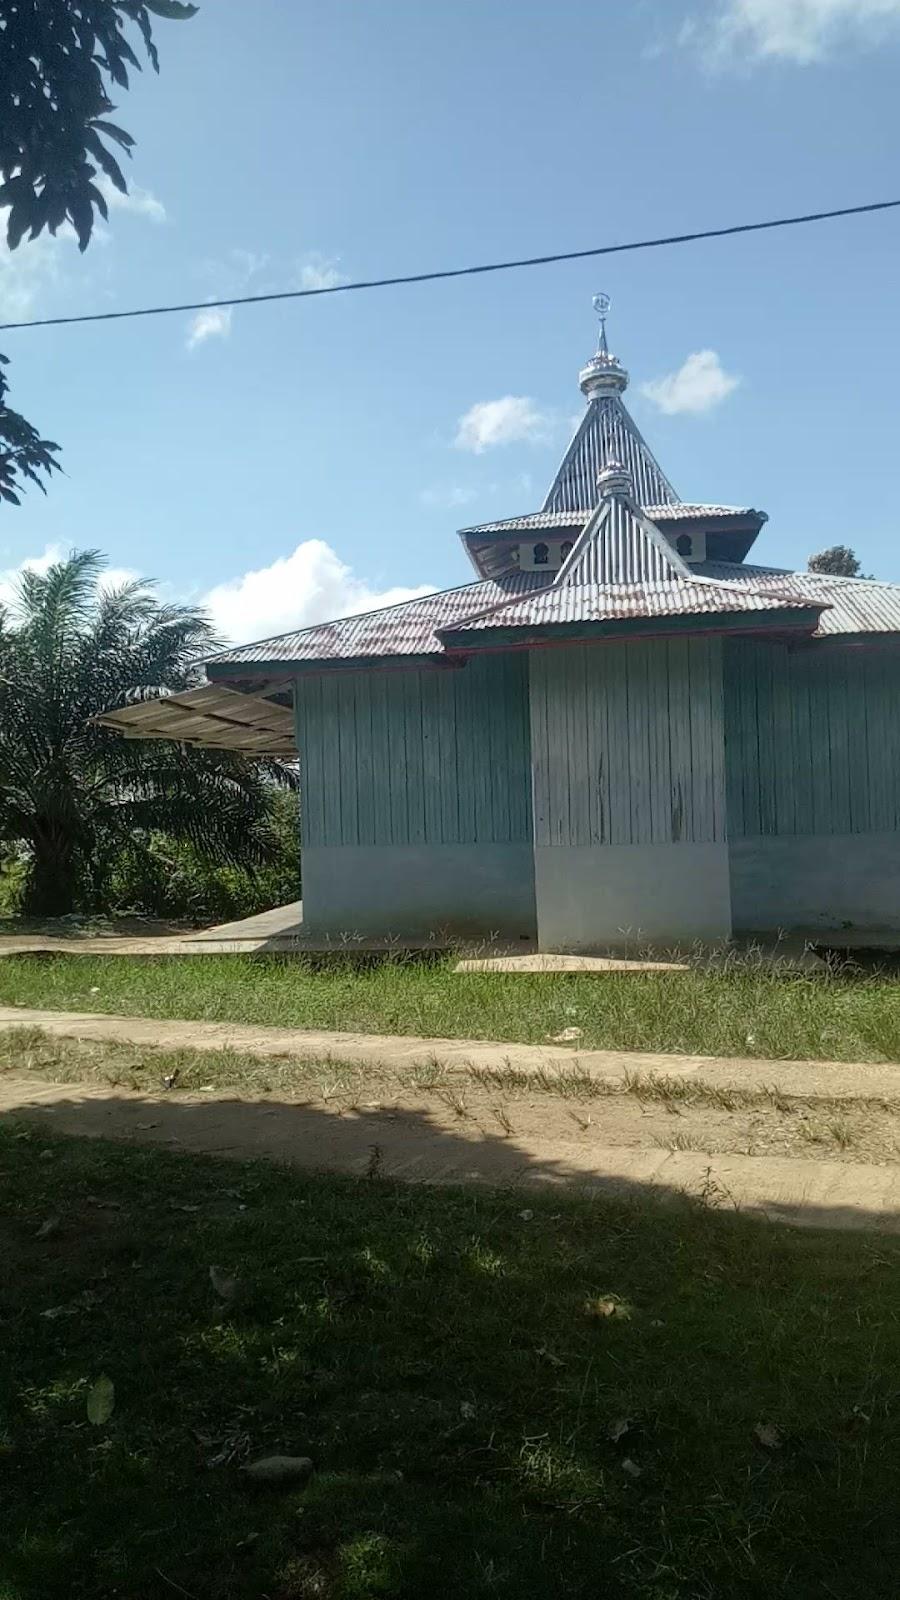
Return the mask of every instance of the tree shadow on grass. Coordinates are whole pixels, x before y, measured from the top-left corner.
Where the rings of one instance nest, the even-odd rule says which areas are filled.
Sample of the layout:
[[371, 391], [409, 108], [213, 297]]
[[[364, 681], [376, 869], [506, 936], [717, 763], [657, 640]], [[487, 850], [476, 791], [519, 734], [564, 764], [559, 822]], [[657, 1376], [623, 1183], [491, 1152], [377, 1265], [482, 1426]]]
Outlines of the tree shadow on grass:
[[[894, 1242], [863, 1233], [804, 1233], [749, 1220], [708, 1195], [704, 1206], [633, 1183], [616, 1195], [573, 1193], [564, 1163], [534, 1162], [508, 1138], [469, 1139], [404, 1113], [404, 1166], [391, 1151], [397, 1125], [377, 1111], [338, 1117], [306, 1105], [128, 1099], [132, 1127], [119, 1122], [123, 1101], [104, 1093], [42, 1109], [39, 1097], [15, 1119], [0, 1119], [3, 1381], [8, 1454], [0, 1590], [12, 1600], [150, 1599], [179, 1592], [201, 1600], [409, 1597], [687, 1597], [894, 1594], [900, 1461], [894, 1419], [900, 1344], [900, 1252]], [[248, 1458], [272, 1453], [309, 1454], [317, 1467], [308, 1487], [254, 1492], [239, 1471]], [[86, 1392], [101, 1372], [114, 1379], [117, 1405], [108, 1424], [87, 1422]], [[276, 1153], [286, 1163], [196, 1158], [213, 1145], [219, 1154]], [[397, 1175], [458, 1179], [450, 1186], [391, 1181]], [[210, 1282], [210, 1266], [237, 1283], [225, 1297]], [[311, 1172], [317, 1163], [358, 1175]]]
[[[458, 1126], [447, 1126], [454, 1102], [439, 1117], [411, 1107], [356, 1104], [348, 1109], [316, 1102], [230, 1096], [219, 1092], [208, 1099], [179, 1093], [166, 1096], [129, 1091], [104, 1094], [102, 1087], [74, 1088], [70, 1099], [54, 1088], [50, 1098], [37, 1083], [33, 1101], [26, 1095], [3, 1116], [38, 1120], [61, 1133], [113, 1139], [241, 1160], [261, 1157], [314, 1170], [441, 1184], [470, 1183], [519, 1188], [577, 1186], [578, 1190], [639, 1200], [698, 1198], [710, 1207], [757, 1212], [770, 1220], [810, 1227], [872, 1229], [884, 1233], [900, 1233], [900, 1210], [895, 1204], [843, 1204], [831, 1186], [849, 1174], [849, 1167], [835, 1162], [756, 1158], [748, 1170], [745, 1157], [710, 1157], [699, 1151], [602, 1147], [602, 1124], [595, 1140], [565, 1155], [539, 1154], [519, 1143], [511, 1130], [504, 1136], [489, 1133], [468, 1115], [460, 1098]], [[886, 1164], [863, 1168], [875, 1198], [891, 1201], [897, 1168]], [[749, 1200], [728, 1186], [729, 1161], [756, 1174], [757, 1192]], [[812, 1181], [824, 1170], [825, 1183]]]

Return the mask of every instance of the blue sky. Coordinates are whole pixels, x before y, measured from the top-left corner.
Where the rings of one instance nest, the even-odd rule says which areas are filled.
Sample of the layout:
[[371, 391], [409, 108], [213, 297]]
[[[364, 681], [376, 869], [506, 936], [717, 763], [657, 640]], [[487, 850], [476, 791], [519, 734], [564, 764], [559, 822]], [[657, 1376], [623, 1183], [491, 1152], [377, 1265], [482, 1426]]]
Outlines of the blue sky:
[[[760, 506], [771, 518], [757, 546], [760, 559], [802, 567], [811, 551], [839, 541], [855, 546], [868, 571], [900, 581], [900, 518], [896, 498], [899, 212], [758, 236], [439, 284], [209, 314], [5, 334], [14, 403], [63, 446], [66, 475], [1, 515], [0, 568], [10, 571], [55, 549], [99, 545], [115, 568], [154, 575], [171, 595], [208, 600], [230, 637], [259, 637], [413, 588], [467, 581], [457, 526], [538, 507], [582, 407], [576, 375], [596, 340], [591, 293], [611, 293], [610, 343], [632, 374], [626, 401], [683, 497]], [[190, 24], [157, 23], [161, 76], [144, 71], [118, 112], [138, 141], [129, 175], [137, 187], [82, 259], [69, 239], [42, 239], [0, 259], [1, 320], [382, 275], [598, 244], [889, 197], [897, 193], [900, 0], [640, 0], [625, 6], [588, 0], [343, 1], [327, 7], [300, 0], [206, 0]]]

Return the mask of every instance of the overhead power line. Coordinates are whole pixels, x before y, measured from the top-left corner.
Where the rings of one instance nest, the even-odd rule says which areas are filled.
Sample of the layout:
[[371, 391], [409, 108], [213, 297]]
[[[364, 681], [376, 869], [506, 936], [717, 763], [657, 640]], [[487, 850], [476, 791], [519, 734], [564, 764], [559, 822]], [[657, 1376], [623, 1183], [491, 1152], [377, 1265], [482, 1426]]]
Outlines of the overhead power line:
[[294, 289], [195, 302], [147, 306], [117, 311], [107, 311], [0, 323], [0, 331], [41, 327], [103, 322], [299, 299], [418, 284], [619, 254], [752, 233], [839, 218], [879, 212], [900, 207], [900, 198], [836, 209], [617, 244], [441, 270], [332, 284], [316, 288]]

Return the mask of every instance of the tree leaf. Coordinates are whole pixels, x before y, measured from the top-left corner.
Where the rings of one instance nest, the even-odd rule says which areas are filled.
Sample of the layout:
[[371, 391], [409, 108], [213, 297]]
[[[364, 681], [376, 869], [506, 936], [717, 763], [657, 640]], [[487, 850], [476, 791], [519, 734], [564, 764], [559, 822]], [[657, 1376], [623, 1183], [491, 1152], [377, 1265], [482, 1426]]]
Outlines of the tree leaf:
[[94, 119], [91, 125], [93, 129], [100, 131], [116, 141], [122, 148], [129, 150], [134, 146], [135, 140], [128, 132], [117, 125], [104, 119]]
[[115, 1403], [115, 1388], [112, 1380], [107, 1375], [100, 1375], [88, 1393], [86, 1407], [88, 1421], [97, 1426], [103, 1426], [112, 1415]]
[[169, 20], [186, 20], [194, 16], [200, 8], [194, 4], [184, 3], [180, 0], [144, 0], [146, 9], [153, 14]]

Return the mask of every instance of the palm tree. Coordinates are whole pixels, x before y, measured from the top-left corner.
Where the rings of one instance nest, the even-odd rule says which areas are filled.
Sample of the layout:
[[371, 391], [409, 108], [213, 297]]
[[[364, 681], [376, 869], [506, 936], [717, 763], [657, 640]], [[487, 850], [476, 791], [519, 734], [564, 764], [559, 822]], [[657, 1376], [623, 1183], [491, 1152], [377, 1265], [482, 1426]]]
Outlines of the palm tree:
[[94, 895], [118, 849], [125, 843], [134, 848], [156, 830], [193, 843], [215, 861], [252, 866], [269, 861], [277, 847], [271, 818], [273, 781], [294, 783], [293, 775], [277, 763], [253, 761], [229, 752], [197, 750], [165, 741], [129, 741], [94, 724], [91, 717], [133, 699], [190, 687], [203, 679], [198, 663], [219, 645], [205, 612], [192, 607], [160, 604], [147, 583], [137, 580], [106, 589], [100, 581], [104, 560], [97, 551], [76, 552], [42, 572], [24, 572], [12, 609], [0, 608], [0, 842], [25, 844], [32, 862], [25, 909], [44, 916], [65, 914]]

